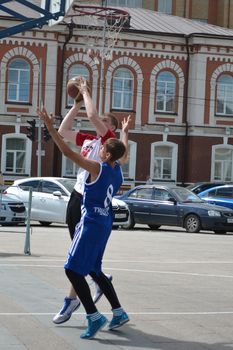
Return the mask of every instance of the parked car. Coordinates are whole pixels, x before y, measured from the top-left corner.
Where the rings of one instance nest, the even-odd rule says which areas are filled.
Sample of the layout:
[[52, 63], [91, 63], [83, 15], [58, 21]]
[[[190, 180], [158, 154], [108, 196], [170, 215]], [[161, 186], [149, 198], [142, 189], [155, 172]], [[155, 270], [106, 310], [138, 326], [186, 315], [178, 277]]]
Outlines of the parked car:
[[23, 224], [25, 223], [26, 215], [26, 209], [24, 203], [20, 200], [14, 196], [7, 195], [2, 193], [0, 193], [0, 225], [4, 226], [7, 225], [12, 225]]
[[158, 229], [161, 225], [172, 226], [177, 226], [184, 227], [187, 232], [195, 233], [201, 230], [210, 230], [216, 233], [225, 233], [228, 231], [233, 231], [233, 210], [219, 206], [204, 203], [200, 198], [186, 188], [173, 185], [154, 185], [148, 185], [138, 186], [126, 192], [122, 195], [117, 197], [127, 203], [130, 211], [130, 216], [129, 223], [125, 228], [133, 228], [136, 223], [146, 224], [153, 229]]
[[198, 194], [198, 195], [201, 199], [207, 203], [225, 207], [232, 209], [233, 209], [233, 185], [225, 185], [223, 186], [219, 186], [208, 189]]
[[208, 189], [219, 186], [225, 185], [227, 183], [221, 182], [199, 182], [192, 184], [186, 187], [188, 189], [195, 193], [197, 195], [202, 192]]
[[[8, 194], [14, 194], [25, 203], [25, 205], [28, 209], [29, 197], [29, 189], [32, 188], [31, 220], [38, 221], [44, 226], [48, 226], [52, 223], [66, 223], [66, 210], [68, 202], [76, 181], [75, 179], [52, 177], [36, 177], [34, 178], [27, 178], [15, 180], [12, 186], [8, 187], [5, 192]], [[114, 226], [119, 226], [128, 222], [129, 212], [127, 205], [123, 201], [113, 198], [112, 202], [114, 215]]]

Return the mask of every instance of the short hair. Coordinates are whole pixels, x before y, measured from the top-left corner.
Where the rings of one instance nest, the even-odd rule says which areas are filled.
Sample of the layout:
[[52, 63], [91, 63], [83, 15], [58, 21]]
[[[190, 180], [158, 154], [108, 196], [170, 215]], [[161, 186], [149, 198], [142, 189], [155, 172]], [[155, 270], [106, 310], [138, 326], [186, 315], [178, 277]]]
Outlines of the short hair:
[[114, 161], [115, 161], [121, 158], [125, 153], [126, 152], [126, 148], [123, 142], [117, 139], [113, 138], [108, 138], [104, 144], [106, 145], [106, 151], [110, 153], [111, 155], [111, 160]]
[[114, 114], [109, 112], [110, 113], [104, 113], [103, 115], [104, 117], [108, 117], [110, 120], [111, 122], [111, 126], [112, 124], [115, 128], [115, 131], [119, 126], [119, 122], [117, 118]]

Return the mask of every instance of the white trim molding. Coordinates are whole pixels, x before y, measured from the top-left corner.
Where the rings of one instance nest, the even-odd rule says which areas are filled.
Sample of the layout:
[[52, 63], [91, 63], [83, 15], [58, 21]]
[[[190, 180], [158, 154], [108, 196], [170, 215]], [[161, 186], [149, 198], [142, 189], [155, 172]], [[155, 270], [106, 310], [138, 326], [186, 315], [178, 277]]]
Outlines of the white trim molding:
[[135, 126], [140, 128], [141, 124], [141, 119], [142, 97], [142, 90], [143, 76], [141, 68], [138, 63], [131, 58], [126, 56], [124, 56], [115, 60], [109, 65], [108, 70], [106, 76], [106, 89], [105, 102], [104, 111], [110, 111], [111, 91], [111, 84], [114, 70], [115, 70], [121, 66], [127, 67], [126, 68], [130, 67], [135, 73], [136, 74], [136, 78], [134, 84], [134, 89], [137, 89], [136, 103], [136, 107]]
[[[215, 162], [215, 153], [216, 149], [228, 149], [232, 151], [233, 151], [233, 145], [227, 144], [217, 144], [212, 146], [211, 155], [211, 181], [217, 181], [214, 178]], [[232, 177], [231, 181], [233, 181], [233, 167], [232, 170]], [[225, 181], [225, 179], [224, 179], [220, 181]], [[232, 168], [233, 166], [233, 161], [232, 163]]]
[[[1, 168], [2, 172], [6, 173], [6, 143], [7, 139], [22, 139], [26, 141], [25, 158], [25, 174], [22, 175], [29, 175], [30, 177], [31, 172], [31, 168], [32, 148], [32, 143], [26, 136], [26, 134], [16, 133], [7, 133], [9, 134], [4, 134], [2, 137], [2, 150], [1, 155], [2, 163]], [[16, 174], [8, 174], [11, 175], [16, 175]], [[17, 175], [21, 175], [22, 174], [18, 174]]]
[[[38, 92], [39, 82], [39, 72], [40, 68], [39, 66], [39, 62], [37, 58], [32, 51], [24, 47], [19, 46], [12, 49], [7, 52], [6, 52], [1, 61], [1, 65], [0, 67], [1, 71], [0, 80], [2, 84], [2, 87], [5, 87], [4, 83], [6, 80], [7, 65], [10, 59], [13, 59], [14, 57], [27, 59], [27, 60], [31, 62], [32, 68], [33, 77], [32, 98], [32, 106], [29, 106], [29, 113], [33, 115], [35, 114], [35, 109], [36, 109], [39, 91]], [[9, 107], [10, 103], [8, 104], [1, 104], [0, 109], [0, 113], [7, 113], [7, 107]], [[5, 89], [1, 88], [3, 89], [0, 89], [0, 100], [4, 102]]]
[[67, 58], [64, 64], [63, 80], [62, 95], [62, 114], [66, 114], [67, 113], [66, 102], [66, 90], [68, 71], [71, 65], [76, 64], [84, 64], [83, 62], [85, 62], [85, 64], [86, 68], [87, 66], [90, 68], [92, 77], [92, 98], [94, 102], [94, 103], [97, 107], [97, 95], [98, 75], [98, 68], [94, 61], [89, 55], [82, 53], [77, 53], [72, 55]]
[[137, 147], [137, 143], [134, 141], [129, 140], [128, 143], [129, 163], [129, 167], [128, 178], [131, 179], [135, 180], [136, 168], [136, 163]]
[[[172, 142], [167, 142], [158, 141], [160, 142], [155, 142], [151, 144], [151, 151], [150, 170], [150, 177], [154, 179], [153, 173], [155, 172], [153, 170], [154, 166], [154, 162], [155, 158], [154, 157], [154, 153], [155, 147], [162, 146], [164, 146], [172, 148], [172, 156], [171, 175], [171, 179], [168, 180], [177, 182], [177, 176], [178, 152], [178, 145]], [[168, 179], [158, 179], [160, 180], [164, 180], [166, 181]]]
[[[156, 64], [151, 73], [150, 78], [150, 91], [149, 112], [149, 118], [148, 122], [153, 124], [155, 122], [155, 94], [156, 78], [159, 72], [161, 71], [169, 68], [170, 70], [175, 72], [178, 77], [178, 117], [177, 121], [178, 123], [182, 123], [182, 116], [183, 102], [184, 80], [184, 75], [183, 71], [179, 65], [175, 62], [171, 60], [164, 60]], [[157, 113], [156, 113], [157, 116], [159, 114]]]
[[[216, 90], [216, 84], [218, 77], [223, 73], [233, 73], [233, 64], [229, 63], [227, 63], [220, 65], [213, 73], [210, 82], [210, 103], [209, 116], [210, 124], [211, 126], [216, 125], [215, 110]], [[226, 116], [227, 120], [229, 117]], [[231, 119], [232, 121], [232, 117], [230, 117]]]

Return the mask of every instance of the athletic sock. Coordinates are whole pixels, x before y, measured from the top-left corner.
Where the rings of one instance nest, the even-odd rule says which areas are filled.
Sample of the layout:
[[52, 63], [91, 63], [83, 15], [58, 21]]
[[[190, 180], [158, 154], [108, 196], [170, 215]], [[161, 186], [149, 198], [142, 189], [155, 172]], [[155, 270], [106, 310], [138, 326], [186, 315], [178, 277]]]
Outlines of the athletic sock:
[[115, 309], [112, 310], [113, 314], [113, 316], [121, 316], [124, 311], [122, 307]]
[[92, 322], [96, 321], [101, 318], [101, 314], [97, 311], [97, 312], [90, 314], [86, 315], [91, 319]]

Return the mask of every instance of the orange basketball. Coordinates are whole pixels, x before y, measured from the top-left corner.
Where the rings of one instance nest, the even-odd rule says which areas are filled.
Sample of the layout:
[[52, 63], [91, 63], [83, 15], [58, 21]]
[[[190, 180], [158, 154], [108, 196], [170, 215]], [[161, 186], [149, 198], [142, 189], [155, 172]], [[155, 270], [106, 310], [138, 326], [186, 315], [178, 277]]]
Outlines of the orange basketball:
[[[83, 98], [82, 94], [79, 89], [79, 80], [83, 77], [79, 76], [77, 76], [70, 79], [67, 84], [67, 91], [68, 95], [72, 98], [77, 102], [79, 102], [83, 100]], [[87, 81], [87, 86], [89, 91], [90, 91], [90, 87], [88, 82]]]

